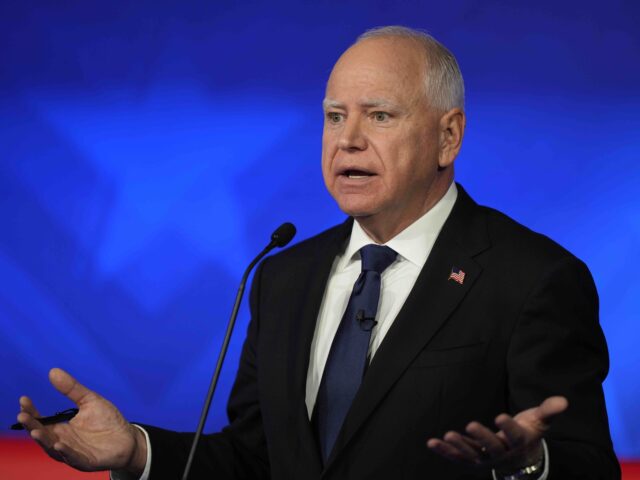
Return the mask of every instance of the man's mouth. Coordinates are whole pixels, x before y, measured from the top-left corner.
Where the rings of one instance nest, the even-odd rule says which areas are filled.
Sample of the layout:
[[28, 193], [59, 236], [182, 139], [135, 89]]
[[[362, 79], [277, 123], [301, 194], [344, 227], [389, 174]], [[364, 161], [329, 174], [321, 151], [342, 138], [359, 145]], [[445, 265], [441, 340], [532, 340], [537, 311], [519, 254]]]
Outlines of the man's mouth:
[[373, 173], [362, 170], [354, 169], [348, 169], [343, 172], [340, 174], [347, 177], [350, 179], [359, 179], [366, 178], [370, 177], [374, 175]]

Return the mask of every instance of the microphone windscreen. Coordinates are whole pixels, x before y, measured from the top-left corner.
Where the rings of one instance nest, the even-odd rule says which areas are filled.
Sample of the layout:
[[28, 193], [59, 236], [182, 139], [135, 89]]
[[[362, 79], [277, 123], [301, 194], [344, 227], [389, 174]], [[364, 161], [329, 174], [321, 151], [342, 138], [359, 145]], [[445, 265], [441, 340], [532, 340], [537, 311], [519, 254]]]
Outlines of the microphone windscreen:
[[272, 234], [271, 239], [272, 243], [279, 247], [283, 247], [289, 243], [296, 234], [296, 228], [292, 223], [286, 222], [279, 226]]

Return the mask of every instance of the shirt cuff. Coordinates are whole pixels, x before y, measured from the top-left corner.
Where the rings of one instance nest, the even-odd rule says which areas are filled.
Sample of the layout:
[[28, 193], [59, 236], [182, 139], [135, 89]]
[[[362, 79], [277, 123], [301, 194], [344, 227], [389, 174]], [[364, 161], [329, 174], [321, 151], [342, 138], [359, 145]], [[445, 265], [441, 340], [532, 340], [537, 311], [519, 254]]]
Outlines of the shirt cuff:
[[[132, 424], [137, 428], [144, 434], [146, 442], [147, 451], [145, 468], [142, 474], [137, 480], [148, 480], [150, 475], [150, 470], [152, 454], [150, 440], [148, 434], [145, 429], [139, 426], [140, 425]], [[125, 472], [111, 471], [110, 474], [110, 480], [136, 480], [136, 477], [133, 476]]]
[[[543, 460], [544, 466], [543, 470], [539, 476], [531, 480], [545, 480], [548, 478], [549, 470], [549, 463], [550, 465], [549, 457], [548, 448], [546, 443], [544, 439], [542, 439], [543, 453]], [[502, 480], [498, 478], [495, 470], [492, 470], [493, 480]]]

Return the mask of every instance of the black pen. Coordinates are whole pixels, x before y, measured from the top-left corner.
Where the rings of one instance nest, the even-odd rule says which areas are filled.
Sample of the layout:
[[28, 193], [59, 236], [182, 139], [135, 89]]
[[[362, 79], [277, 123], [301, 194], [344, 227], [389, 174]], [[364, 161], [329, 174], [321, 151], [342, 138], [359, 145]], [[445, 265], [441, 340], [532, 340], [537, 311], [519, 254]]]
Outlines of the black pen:
[[[52, 416], [38, 418], [34, 418], [38, 421], [43, 425], [47, 425], [59, 423], [71, 420], [80, 411], [76, 408], [73, 408], [60, 412], [59, 412]], [[23, 425], [19, 423], [11, 425], [10, 430], [23, 430], [25, 429]]]

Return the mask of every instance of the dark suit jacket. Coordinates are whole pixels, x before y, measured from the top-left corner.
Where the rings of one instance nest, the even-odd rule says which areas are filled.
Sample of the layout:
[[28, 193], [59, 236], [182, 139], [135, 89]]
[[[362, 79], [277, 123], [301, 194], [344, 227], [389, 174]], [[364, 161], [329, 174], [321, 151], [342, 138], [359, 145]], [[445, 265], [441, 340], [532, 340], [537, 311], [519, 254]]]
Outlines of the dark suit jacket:
[[[305, 406], [306, 375], [316, 319], [333, 261], [351, 232], [351, 220], [263, 261], [254, 278], [250, 302], [252, 316], [228, 410], [230, 425], [220, 433], [204, 437], [190, 479], [256, 478], [291, 479], [460, 479], [491, 478], [489, 471], [474, 471], [446, 461], [426, 449], [426, 440], [452, 429], [462, 430], [469, 421], [477, 420], [491, 426], [496, 415], [504, 411], [514, 413], [536, 405], [550, 395], [565, 395], [570, 408], [556, 419], [546, 437], [550, 453], [550, 479], [618, 479], [621, 473], [613, 452], [601, 384], [608, 370], [608, 351], [598, 321], [598, 297], [589, 271], [581, 261], [547, 238], [525, 228], [495, 210], [479, 206], [459, 187], [458, 199], [410, 295], [372, 361], [324, 469]], [[192, 436], [149, 427], [153, 455], [151, 479], [180, 478]], [[453, 266], [466, 273], [463, 285], [448, 279]]]

